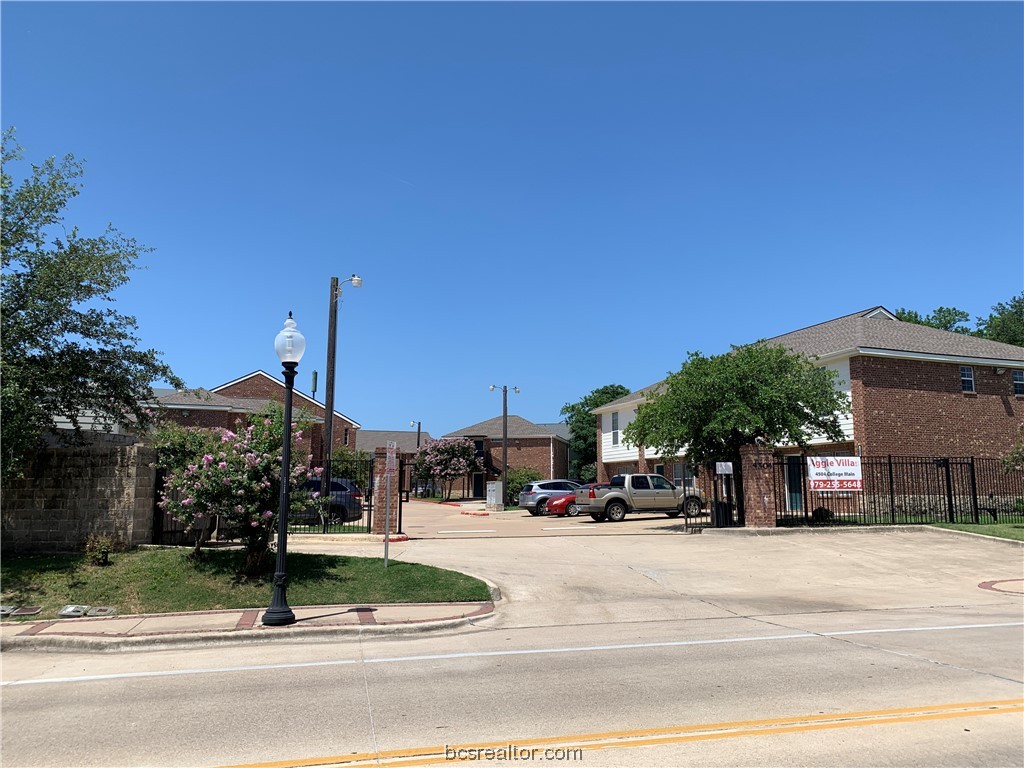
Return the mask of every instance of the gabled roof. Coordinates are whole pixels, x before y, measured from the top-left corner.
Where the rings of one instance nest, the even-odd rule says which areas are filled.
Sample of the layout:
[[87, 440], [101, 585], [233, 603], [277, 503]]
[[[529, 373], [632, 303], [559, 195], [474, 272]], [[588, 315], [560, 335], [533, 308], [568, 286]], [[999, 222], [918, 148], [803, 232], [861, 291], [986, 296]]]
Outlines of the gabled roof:
[[[213, 388], [211, 392], [216, 393], [220, 390], [255, 377], [262, 377], [279, 386], [284, 389], [285, 384], [281, 381], [262, 370], [257, 370], [248, 374]], [[324, 411], [325, 405], [316, 401], [316, 400], [297, 389], [293, 389], [294, 396], [306, 404]], [[352, 424], [356, 429], [360, 429], [361, 425], [353, 419], [334, 409], [334, 415], [344, 419]]]
[[177, 390], [169, 388], [153, 388], [154, 398], [151, 402], [157, 405], [169, 408], [199, 410], [222, 410], [248, 412], [256, 412], [270, 400], [265, 399], [243, 398], [235, 398], [225, 397], [201, 388], [194, 390]]
[[821, 358], [846, 354], [887, 354], [897, 356], [952, 358], [989, 364], [1002, 362], [1010, 365], [1024, 363], [1024, 348], [1012, 345], [898, 320], [895, 316], [883, 307], [879, 306], [768, 339], [766, 343], [782, 345], [794, 351]]
[[[902, 321], [884, 307], [877, 306], [765, 340], [767, 344], [783, 346], [795, 352], [822, 359], [859, 355], [885, 356], [902, 358], [959, 361], [969, 364], [1002, 365], [1009, 367], [1024, 367], [1024, 348], [1008, 344]], [[645, 400], [647, 393], [665, 386], [662, 380], [593, 410], [592, 413], [607, 413], [638, 405]]]
[[558, 422], [556, 423], [545, 423], [537, 425], [546, 429], [547, 429], [563, 439], [567, 442], [570, 440], [571, 436], [569, 425], [563, 422]]
[[[361, 450], [372, 450], [378, 448], [386, 448], [387, 442], [392, 441], [396, 442], [399, 453], [411, 454], [416, 452], [417, 433], [413, 431], [389, 431], [361, 429], [358, 433], [358, 442]], [[421, 446], [433, 440], [428, 432], [422, 431], [420, 435]]]
[[[510, 438], [533, 438], [538, 437], [549, 438], [553, 437], [562, 441], [566, 440], [544, 426], [533, 423], [519, 416], [509, 415], [507, 419], [507, 433]], [[483, 437], [491, 439], [502, 439], [502, 418], [500, 416], [444, 435], [445, 438], [460, 437]]]

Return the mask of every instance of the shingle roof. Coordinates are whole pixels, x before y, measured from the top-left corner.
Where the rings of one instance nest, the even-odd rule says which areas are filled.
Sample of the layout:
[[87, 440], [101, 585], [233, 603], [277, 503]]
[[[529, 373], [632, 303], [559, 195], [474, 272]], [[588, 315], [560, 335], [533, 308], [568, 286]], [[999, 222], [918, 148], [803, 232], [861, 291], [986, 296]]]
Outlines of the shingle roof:
[[179, 391], [172, 389], [154, 389], [155, 400], [158, 404], [170, 407], [182, 407], [224, 409], [241, 408], [242, 404], [238, 398], [228, 398], [203, 389]]
[[[783, 346], [793, 351], [816, 357], [825, 357], [845, 352], [855, 353], [859, 350], [874, 350], [915, 355], [933, 355], [961, 359], [967, 362], [974, 360], [999, 360], [1015, 363], [1024, 363], [1024, 348], [1008, 344], [902, 321], [882, 306], [874, 307], [768, 339], [764, 343]], [[642, 402], [649, 391], [661, 388], [665, 384], [662, 380], [611, 402], [592, 412], [618, 411], [624, 406]]]
[[537, 425], [546, 429], [547, 429], [568, 442], [570, 440], [571, 436], [569, 425], [563, 422], [559, 422], [555, 423], [545, 423]]
[[967, 335], [937, 329], [896, 319], [881, 306], [869, 309], [768, 339], [766, 343], [779, 344], [797, 352], [820, 357], [857, 349], [874, 349], [919, 354], [938, 355], [969, 359], [995, 359], [1024, 362], [1024, 348]]
[[[413, 431], [390, 431], [361, 429], [358, 433], [358, 443], [360, 450], [373, 450], [377, 448], [386, 448], [387, 442], [392, 441], [396, 442], [399, 453], [416, 453], [417, 432]], [[433, 439], [428, 432], [424, 431], [420, 434], [422, 446]]]
[[[519, 416], [509, 415], [507, 419], [507, 429], [509, 438], [548, 437], [555, 437], [559, 439], [564, 439], [546, 427], [531, 422]], [[502, 435], [502, 418], [501, 416], [443, 435], [447, 438], [454, 437], [484, 437], [492, 439], [500, 439]]]

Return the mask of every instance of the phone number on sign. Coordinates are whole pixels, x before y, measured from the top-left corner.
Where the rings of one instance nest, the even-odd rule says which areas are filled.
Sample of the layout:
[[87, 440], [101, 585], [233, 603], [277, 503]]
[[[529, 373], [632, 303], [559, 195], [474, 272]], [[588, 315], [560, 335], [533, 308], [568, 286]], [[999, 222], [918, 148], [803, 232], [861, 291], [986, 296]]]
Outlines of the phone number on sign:
[[858, 491], [862, 490], [862, 480], [811, 480], [810, 488], [812, 491], [819, 490], [854, 490]]

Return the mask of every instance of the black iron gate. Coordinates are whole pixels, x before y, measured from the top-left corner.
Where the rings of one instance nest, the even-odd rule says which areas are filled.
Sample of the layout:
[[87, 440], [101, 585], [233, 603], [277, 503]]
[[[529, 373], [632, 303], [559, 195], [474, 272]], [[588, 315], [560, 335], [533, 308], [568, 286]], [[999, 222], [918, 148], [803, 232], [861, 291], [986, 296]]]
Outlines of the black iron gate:
[[809, 490], [806, 455], [783, 456], [774, 466], [774, 483], [778, 525], [875, 525], [896, 524], [1024, 522], [1024, 472], [1005, 473], [1000, 460], [968, 457], [913, 457], [891, 456], [861, 458], [862, 490]]

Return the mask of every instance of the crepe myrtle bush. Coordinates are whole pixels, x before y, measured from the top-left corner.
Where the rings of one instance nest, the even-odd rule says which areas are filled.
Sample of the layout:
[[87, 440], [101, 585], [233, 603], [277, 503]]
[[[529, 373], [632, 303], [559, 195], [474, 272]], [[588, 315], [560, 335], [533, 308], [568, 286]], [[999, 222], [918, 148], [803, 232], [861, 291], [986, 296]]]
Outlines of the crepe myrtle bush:
[[[158, 462], [167, 472], [158, 506], [192, 531], [198, 531], [196, 555], [210, 532], [210, 519], [218, 515], [222, 524], [238, 532], [246, 547], [243, 573], [254, 576], [269, 564], [268, 551], [276, 527], [280, 500], [283, 435], [283, 414], [280, 406], [272, 404], [248, 418], [248, 423], [236, 432], [225, 428], [201, 429], [165, 424], [156, 433]], [[297, 457], [290, 469], [290, 512], [298, 512], [312, 505], [323, 505], [318, 492], [309, 493], [303, 486], [308, 480], [321, 477], [322, 468], [311, 468], [303, 458], [309, 455], [303, 448], [303, 432], [300, 424], [292, 424], [292, 455]]]
[[455, 480], [466, 475], [483, 470], [483, 461], [477, 456], [474, 442], [466, 437], [431, 441], [420, 447], [415, 456], [416, 478], [422, 481], [433, 481], [443, 488], [443, 496], [446, 500], [451, 498], [452, 490]]

